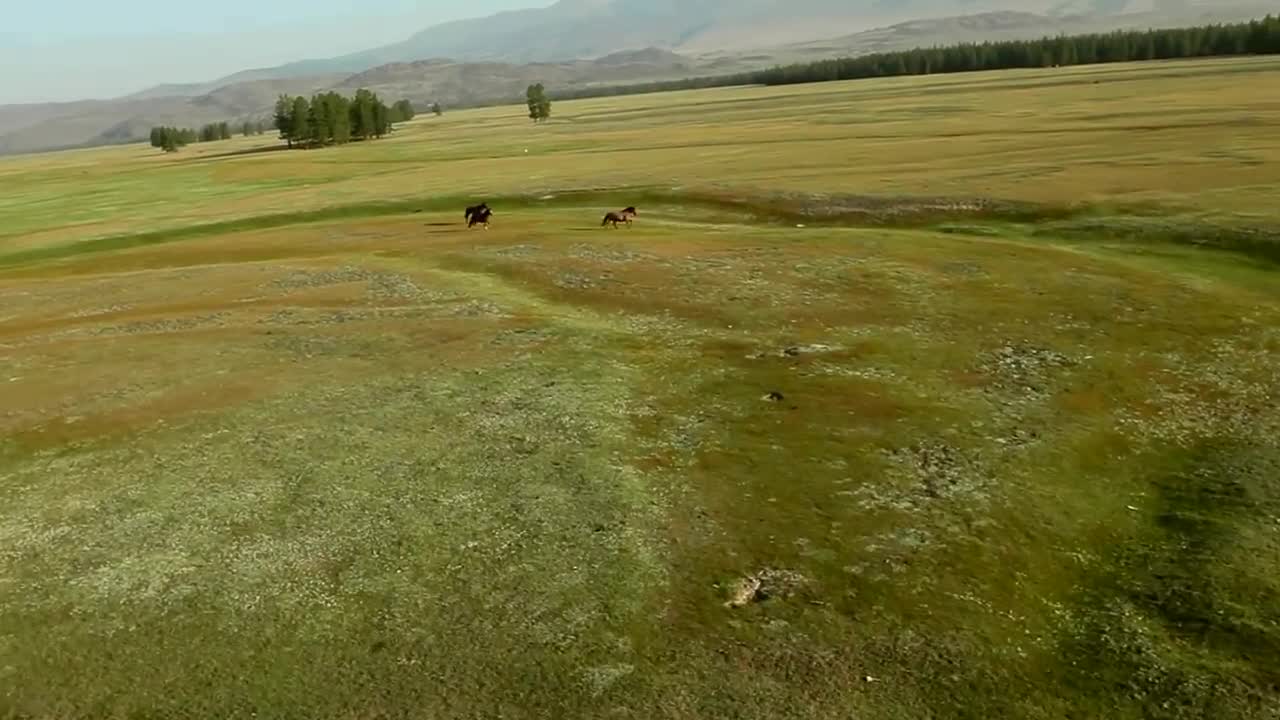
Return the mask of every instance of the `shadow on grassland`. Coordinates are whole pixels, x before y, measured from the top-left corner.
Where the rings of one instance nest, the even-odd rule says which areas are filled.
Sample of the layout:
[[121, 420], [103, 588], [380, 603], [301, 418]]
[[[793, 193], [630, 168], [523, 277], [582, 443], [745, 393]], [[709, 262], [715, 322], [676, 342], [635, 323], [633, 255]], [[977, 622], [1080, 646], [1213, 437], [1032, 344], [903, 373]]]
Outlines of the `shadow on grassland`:
[[1266, 567], [1267, 557], [1238, 550], [1266, 532], [1280, 508], [1280, 495], [1274, 481], [1280, 470], [1280, 452], [1274, 446], [1228, 438], [1204, 442], [1189, 450], [1169, 452], [1157, 463], [1153, 480], [1155, 521], [1151, 529], [1118, 543], [1084, 585], [1080, 599], [1084, 611], [1061, 646], [1067, 685], [1078, 699], [1114, 698], [1116, 688], [1124, 688], [1128, 707], [1107, 707], [1110, 717], [1177, 718], [1263, 718], [1280, 676], [1280, 585]]

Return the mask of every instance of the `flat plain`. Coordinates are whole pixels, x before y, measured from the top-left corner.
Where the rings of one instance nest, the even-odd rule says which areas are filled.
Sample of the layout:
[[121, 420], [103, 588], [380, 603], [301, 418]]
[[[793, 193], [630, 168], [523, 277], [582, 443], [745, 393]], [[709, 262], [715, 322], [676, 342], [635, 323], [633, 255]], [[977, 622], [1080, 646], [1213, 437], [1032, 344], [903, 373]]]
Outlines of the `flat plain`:
[[[0, 717], [515, 718], [1273, 718], [1280, 714], [1280, 102], [1280, 60], [1243, 58], [705, 91], [556, 103], [553, 121], [536, 127], [510, 106], [420, 118], [380, 141], [286, 153], [262, 136], [190, 147], [172, 156], [135, 146], [0, 159]], [[484, 199], [497, 209], [492, 230], [466, 230], [461, 208]], [[641, 210], [635, 226], [602, 230], [599, 217], [626, 204]]]

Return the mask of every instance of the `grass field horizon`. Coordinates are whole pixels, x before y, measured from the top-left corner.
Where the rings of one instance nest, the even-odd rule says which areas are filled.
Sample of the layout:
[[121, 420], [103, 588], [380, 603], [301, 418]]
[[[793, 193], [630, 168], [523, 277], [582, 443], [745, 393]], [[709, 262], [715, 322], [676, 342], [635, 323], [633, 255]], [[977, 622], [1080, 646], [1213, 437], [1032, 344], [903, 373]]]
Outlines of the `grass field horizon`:
[[[1273, 718], [1280, 712], [1280, 205], [1280, 96], [1280, 59], [1240, 58], [685, 92], [556, 103], [552, 123], [533, 127], [517, 108], [484, 108], [417, 120], [377, 143], [277, 153], [263, 137], [193, 146], [171, 156], [137, 145], [0, 159], [0, 703], [0, 718], [203, 717], [344, 718]], [[491, 230], [466, 230], [461, 207], [485, 199], [497, 210]], [[633, 228], [601, 229], [602, 213], [631, 204], [641, 212]]]

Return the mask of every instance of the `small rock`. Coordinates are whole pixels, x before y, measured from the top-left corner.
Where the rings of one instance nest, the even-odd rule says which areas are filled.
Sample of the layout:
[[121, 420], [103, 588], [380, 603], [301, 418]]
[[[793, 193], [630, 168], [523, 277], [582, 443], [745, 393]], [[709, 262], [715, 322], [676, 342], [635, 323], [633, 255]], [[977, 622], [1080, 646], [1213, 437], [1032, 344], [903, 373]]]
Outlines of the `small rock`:
[[785, 599], [791, 596], [798, 590], [809, 583], [808, 579], [798, 573], [786, 570], [766, 569], [741, 579], [734, 585], [729, 600], [725, 603], [726, 607], [737, 609], [755, 603], [761, 603], [771, 599]]
[[756, 577], [748, 577], [741, 580], [737, 585], [731, 595], [730, 599], [725, 603], [726, 607], [735, 608], [741, 608], [753, 602], [757, 601], [757, 594], [761, 587], [762, 583], [760, 579]]
[[823, 344], [810, 344], [802, 346], [790, 346], [781, 351], [780, 356], [785, 357], [798, 357], [802, 355], [827, 353], [836, 349], [831, 346]]
[[776, 391], [772, 391], [766, 395], [763, 399], [770, 402], [780, 402], [784, 400], [785, 396], [781, 393]]

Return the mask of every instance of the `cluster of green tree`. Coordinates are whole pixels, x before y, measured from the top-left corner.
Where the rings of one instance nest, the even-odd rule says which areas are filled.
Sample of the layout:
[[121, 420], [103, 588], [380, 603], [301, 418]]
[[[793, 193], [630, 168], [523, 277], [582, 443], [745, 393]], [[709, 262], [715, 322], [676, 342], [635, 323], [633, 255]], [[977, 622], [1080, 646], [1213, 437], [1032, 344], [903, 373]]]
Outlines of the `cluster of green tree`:
[[529, 111], [529, 117], [535, 122], [544, 122], [550, 118], [552, 102], [548, 96], [542, 83], [538, 83], [528, 86], [526, 93], [527, 104]]
[[410, 100], [402, 99], [390, 107], [390, 119], [392, 123], [397, 123], [406, 122], [412, 120], [417, 114]]
[[199, 131], [198, 138], [200, 142], [208, 142], [231, 139], [232, 135], [230, 125], [226, 122], [206, 124]]
[[992, 42], [917, 49], [803, 63], [751, 72], [609, 87], [593, 87], [556, 93], [558, 100], [746, 85], [776, 85], [891, 76], [1076, 65], [1148, 60], [1241, 55], [1280, 54], [1280, 16], [1273, 16], [1242, 23], [1185, 28], [1052, 37], [1037, 40]]
[[274, 115], [274, 124], [282, 139], [287, 141], [290, 148], [295, 145], [316, 147], [382, 137], [391, 131], [393, 123], [406, 121], [414, 117], [414, 108], [408, 100], [402, 100], [390, 108], [373, 92], [361, 88], [351, 99], [334, 92], [317, 94], [310, 99], [283, 95], [277, 100]]
[[153, 127], [150, 132], [150, 146], [169, 152], [175, 152], [181, 147], [197, 141], [198, 137], [196, 131], [188, 128], [162, 127]]
[[264, 120], [251, 121], [247, 120], [242, 122], [240, 130], [242, 135], [246, 137], [264, 134], [268, 128], [268, 122]]
[[[227, 122], [205, 124], [198, 130], [186, 128], [160, 127], [153, 127], [150, 132], [150, 142], [152, 146], [169, 152], [173, 152], [186, 145], [196, 142], [210, 142], [230, 139], [233, 134], [232, 125]], [[266, 131], [267, 125], [266, 121], [242, 121], [241, 133], [246, 136], [262, 134]]]

